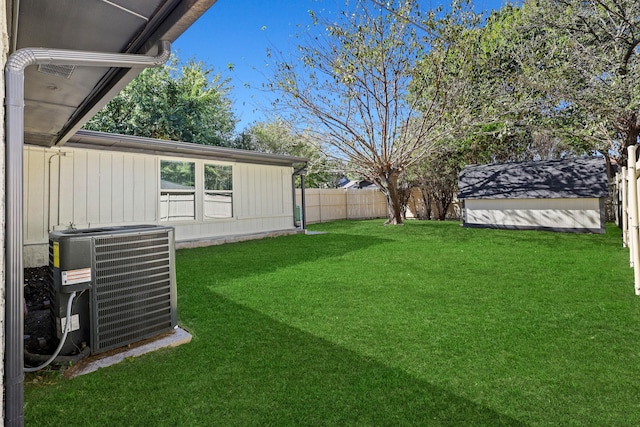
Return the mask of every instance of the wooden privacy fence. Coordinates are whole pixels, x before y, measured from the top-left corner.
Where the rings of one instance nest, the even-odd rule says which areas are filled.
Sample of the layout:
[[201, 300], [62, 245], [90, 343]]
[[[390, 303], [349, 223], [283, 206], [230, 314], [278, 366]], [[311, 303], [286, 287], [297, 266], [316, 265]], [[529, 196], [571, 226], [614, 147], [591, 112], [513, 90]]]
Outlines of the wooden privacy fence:
[[617, 203], [617, 207], [615, 206], [616, 221], [622, 229], [623, 235], [623, 246], [629, 248], [630, 265], [634, 270], [634, 280], [635, 294], [640, 296], [640, 263], [639, 204], [640, 196], [638, 192], [640, 188], [638, 184], [639, 173], [638, 169], [640, 165], [637, 160], [636, 145], [628, 147], [628, 166], [619, 168], [615, 180], [615, 192], [614, 205]]
[[[306, 223], [317, 223], [337, 220], [356, 219], [383, 218], [387, 216], [387, 206], [385, 196], [377, 189], [359, 189], [355, 190], [337, 189], [305, 189], [306, 215], [307, 213]], [[416, 213], [422, 203], [421, 191], [416, 188], [413, 192], [408, 204], [406, 214], [407, 218], [417, 218]], [[460, 203], [456, 200], [450, 205], [446, 215], [447, 219], [461, 219]], [[302, 202], [300, 189], [296, 189], [296, 202], [300, 207]]]
[[[380, 218], [386, 217], [387, 213], [386, 200], [385, 196], [377, 189], [360, 189], [356, 190], [334, 189], [305, 189], [306, 219], [306, 223], [315, 223], [346, 219], [357, 219]], [[301, 205], [302, 201], [301, 192], [298, 188], [296, 191], [296, 204]]]

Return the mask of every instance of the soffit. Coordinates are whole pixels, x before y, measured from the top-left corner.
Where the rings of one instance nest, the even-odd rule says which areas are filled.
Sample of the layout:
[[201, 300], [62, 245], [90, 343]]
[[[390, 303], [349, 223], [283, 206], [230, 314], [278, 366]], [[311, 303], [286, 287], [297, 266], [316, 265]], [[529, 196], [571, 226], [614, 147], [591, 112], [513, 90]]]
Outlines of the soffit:
[[[14, 0], [11, 6], [11, 53], [17, 49], [38, 47], [114, 53], [134, 53], [152, 55], [156, 53], [156, 43], [160, 40], [167, 40], [172, 42], [209, 8], [217, 0], [19, 0]], [[47, 146], [61, 145], [141, 71], [136, 70], [94, 67], [62, 67], [30, 66], [25, 71], [25, 142], [36, 145]]]

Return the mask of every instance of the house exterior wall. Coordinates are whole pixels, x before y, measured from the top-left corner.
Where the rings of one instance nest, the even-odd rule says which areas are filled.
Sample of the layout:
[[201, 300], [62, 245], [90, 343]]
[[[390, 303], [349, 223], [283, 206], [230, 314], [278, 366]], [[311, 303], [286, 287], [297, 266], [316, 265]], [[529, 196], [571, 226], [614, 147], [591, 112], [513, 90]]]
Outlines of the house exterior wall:
[[[176, 243], [210, 239], [217, 237], [245, 235], [293, 229], [292, 168], [288, 167], [226, 162], [204, 159], [178, 158], [168, 156], [72, 148], [50, 149], [26, 145], [25, 150], [24, 212], [25, 230], [25, 266], [39, 266], [48, 264], [48, 230], [144, 224], [163, 224], [175, 227]], [[195, 220], [179, 221], [162, 221], [160, 197], [160, 165], [163, 160], [195, 163]], [[205, 164], [231, 165], [233, 175], [233, 216], [228, 218], [205, 219], [203, 213], [204, 185], [203, 170]]]
[[[4, 425], [4, 386], [3, 382], [4, 376], [4, 321], [5, 315], [4, 311], [5, 305], [5, 266], [4, 249], [0, 254], [0, 295], [0, 335], [0, 360], [3, 360], [0, 364], [0, 399], [3, 403], [0, 407], [0, 425]], [[0, 65], [3, 70], [6, 63], [9, 47], [7, 4], [5, 0], [0, 0]], [[0, 106], [0, 137], [5, 143], [0, 144], [0, 188], [1, 194], [5, 195], [5, 157], [4, 148], [6, 144], [5, 135], [4, 114], [4, 101]], [[5, 218], [4, 197], [2, 197], [2, 206], [0, 210], [0, 243], [0, 247], [5, 248]], [[0, 97], [4, 100], [5, 94], [4, 74], [3, 72], [0, 87]]]
[[595, 198], [566, 198], [562, 199], [464, 199], [463, 225], [473, 227], [524, 229], [543, 229], [561, 231], [604, 233], [605, 222], [604, 218], [603, 199]]

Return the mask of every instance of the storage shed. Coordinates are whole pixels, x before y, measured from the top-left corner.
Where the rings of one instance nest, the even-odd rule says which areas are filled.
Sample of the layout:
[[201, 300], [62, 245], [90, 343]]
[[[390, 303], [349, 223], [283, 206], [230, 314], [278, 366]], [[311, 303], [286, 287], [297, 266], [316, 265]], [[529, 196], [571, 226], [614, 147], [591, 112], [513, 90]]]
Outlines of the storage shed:
[[605, 233], [605, 200], [608, 196], [608, 180], [604, 158], [592, 157], [544, 161], [521, 162], [466, 166], [460, 174], [458, 199], [463, 202], [463, 226], [474, 227], [516, 229], [534, 229], [555, 231]]
[[175, 227], [176, 247], [199, 246], [221, 242], [299, 232], [294, 220], [295, 204], [293, 175], [305, 166], [308, 159], [196, 144], [80, 130], [62, 147], [24, 146], [24, 175], [24, 261], [26, 266], [39, 266], [48, 264], [48, 231], [144, 224], [169, 225]]

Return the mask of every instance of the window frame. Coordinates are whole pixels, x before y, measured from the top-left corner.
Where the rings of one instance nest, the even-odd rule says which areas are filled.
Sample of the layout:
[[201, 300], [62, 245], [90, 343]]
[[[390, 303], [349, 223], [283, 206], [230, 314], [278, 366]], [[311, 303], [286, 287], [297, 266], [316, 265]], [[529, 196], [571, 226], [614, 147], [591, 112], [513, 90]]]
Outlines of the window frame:
[[[198, 202], [197, 197], [197, 190], [198, 184], [197, 180], [198, 172], [198, 164], [195, 160], [187, 159], [161, 158], [158, 163], [159, 179], [159, 210], [158, 214], [160, 223], [169, 223], [192, 222], [197, 221], [198, 211], [197, 206]], [[163, 163], [191, 164], [193, 169], [193, 187], [183, 186], [186, 188], [163, 188]], [[170, 213], [172, 196], [182, 196], [190, 195], [192, 200], [185, 200], [192, 205], [191, 211], [191, 215], [182, 217], [176, 217], [176, 219], [171, 219]], [[166, 203], [166, 218], [163, 214], [163, 207]], [[172, 183], [179, 186], [183, 184], [177, 183]]]
[[[233, 182], [234, 180], [234, 168], [232, 164], [203, 161], [202, 171], [203, 183], [201, 194], [202, 194], [202, 211], [203, 221], [216, 221], [233, 219], [235, 214]], [[208, 167], [223, 168], [229, 168], [228, 177], [228, 182], [230, 189], [207, 189], [207, 171]], [[230, 205], [230, 210], [229, 214], [222, 216], [211, 216], [207, 214], [207, 204], [215, 201], [206, 199], [211, 196], [220, 196], [227, 197], [231, 200], [227, 203]]]

